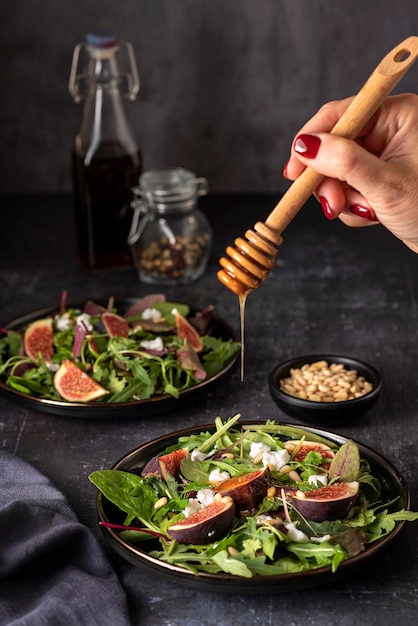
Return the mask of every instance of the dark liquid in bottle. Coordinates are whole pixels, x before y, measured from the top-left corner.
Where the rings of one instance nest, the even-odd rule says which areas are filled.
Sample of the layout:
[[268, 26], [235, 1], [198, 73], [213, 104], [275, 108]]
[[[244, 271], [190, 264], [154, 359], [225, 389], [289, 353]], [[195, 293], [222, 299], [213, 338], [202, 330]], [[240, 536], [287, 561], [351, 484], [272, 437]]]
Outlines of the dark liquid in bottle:
[[127, 240], [132, 219], [132, 210], [130, 206], [132, 199], [132, 188], [137, 186], [139, 176], [142, 171], [142, 158], [140, 152], [130, 155], [117, 155], [117, 145], [101, 146], [100, 155], [92, 158], [89, 164], [85, 165], [85, 157], [72, 153], [75, 200], [78, 256], [81, 265], [86, 268], [93, 269], [132, 267], [133, 263]]

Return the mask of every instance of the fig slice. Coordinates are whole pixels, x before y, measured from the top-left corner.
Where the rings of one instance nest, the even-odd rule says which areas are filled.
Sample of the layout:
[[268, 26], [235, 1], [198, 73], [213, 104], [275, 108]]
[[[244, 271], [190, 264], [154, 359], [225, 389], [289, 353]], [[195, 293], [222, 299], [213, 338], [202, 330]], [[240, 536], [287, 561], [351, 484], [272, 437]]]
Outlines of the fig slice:
[[269, 468], [266, 467], [247, 474], [225, 480], [216, 486], [216, 490], [224, 496], [230, 496], [234, 501], [236, 508], [240, 510], [250, 510], [256, 508], [261, 502], [267, 494], [268, 488], [272, 485], [273, 479]]
[[230, 528], [234, 518], [235, 508], [233, 500], [229, 499], [215, 500], [205, 507], [186, 518], [169, 527], [167, 531], [172, 538], [179, 543], [185, 544], [202, 545], [214, 542], [223, 537]]
[[177, 331], [178, 336], [183, 339], [197, 352], [203, 351], [203, 344], [201, 338], [199, 334], [195, 329], [181, 313], [176, 309], [174, 309], [173, 312], [175, 316]]
[[187, 448], [181, 448], [183, 449], [175, 450], [159, 457], [154, 457], [146, 464], [141, 473], [141, 477], [158, 476], [166, 481], [168, 474], [170, 474], [177, 479], [180, 474], [181, 461], [188, 457], [189, 452]]
[[53, 325], [51, 317], [34, 321], [27, 327], [24, 333], [24, 346], [26, 355], [37, 361], [40, 355], [45, 361], [51, 361], [53, 354]]
[[86, 373], [69, 360], [65, 360], [56, 372], [54, 376], [54, 385], [61, 397], [68, 401], [75, 402], [88, 402], [99, 398], [109, 393]]
[[116, 314], [109, 312], [104, 312], [101, 319], [106, 331], [111, 337], [115, 336], [119, 336], [124, 338], [128, 337], [129, 328], [129, 324], [126, 319]]
[[344, 483], [339, 482], [306, 492], [297, 491], [290, 495], [291, 502], [297, 511], [305, 518], [317, 522], [321, 522], [326, 520], [333, 521], [346, 517], [357, 499], [359, 490], [359, 483], [356, 481]]

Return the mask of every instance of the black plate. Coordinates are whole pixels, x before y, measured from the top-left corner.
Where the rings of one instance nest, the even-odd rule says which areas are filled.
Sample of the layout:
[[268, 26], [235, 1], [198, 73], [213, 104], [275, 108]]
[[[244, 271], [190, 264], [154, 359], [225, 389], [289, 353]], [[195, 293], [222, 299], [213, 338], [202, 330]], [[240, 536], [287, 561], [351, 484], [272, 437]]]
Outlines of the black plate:
[[[10, 399], [17, 402], [30, 409], [66, 417], [111, 419], [132, 417], [145, 418], [172, 411], [189, 403], [207, 392], [230, 376], [239, 360], [239, 352], [237, 352], [228, 364], [217, 374], [190, 388], [181, 391], [178, 400], [169, 394], [163, 394], [143, 400], [116, 403], [90, 402], [85, 404], [36, 398], [12, 389], [0, 380], [0, 392], [4, 394]], [[57, 307], [48, 307], [26, 314], [7, 323], [4, 328], [17, 330], [40, 318], [58, 313]], [[212, 336], [225, 340], [233, 339], [237, 341], [236, 335], [228, 323], [214, 314], [210, 331]], [[115, 299], [114, 304], [118, 312], [122, 313], [136, 302], [139, 298]], [[82, 308], [86, 301], [75, 303], [71, 303], [67, 306]], [[96, 303], [107, 306], [108, 300], [94, 299]], [[198, 310], [189, 305], [192, 313]]]
[[[222, 573], [216, 574], [204, 573], [194, 574], [186, 569], [166, 563], [152, 556], [148, 552], [121, 539], [117, 531], [101, 526], [104, 536], [116, 552], [134, 566], [142, 567], [174, 582], [191, 587], [220, 592], [253, 594], [283, 592], [305, 589], [333, 583], [356, 573], [365, 567], [370, 565], [373, 559], [377, 555], [392, 542], [404, 526], [405, 522], [399, 522], [389, 534], [367, 547], [363, 553], [348, 559], [339, 565], [337, 572], [333, 573], [329, 567], [295, 573], [272, 576], [258, 576], [248, 579]], [[372, 474], [379, 479], [382, 486], [382, 499], [386, 501], [399, 497], [404, 508], [410, 509], [410, 496], [408, 488], [403, 478], [385, 458], [367, 446], [356, 442], [362, 458], [366, 459], [370, 464]], [[180, 437], [208, 431], [213, 432], [216, 428], [212, 424], [186, 429], [166, 435], [136, 448], [114, 464], [113, 469], [128, 471], [141, 467], [154, 456], [177, 442]], [[97, 499], [97, 509], [99, 520], [122, 524], [125, 516], [99, 492]], [[348, 440], [343, 437], [323, 430], [302, 426], [303, 430], [322, 436], [341, 446]], [[258, 424], [266, 423], [253, 421], [245, 423]], [[294, 428], [295, 424], [285, 424]], [[239, 422], [237, 426], [243, 425]]]

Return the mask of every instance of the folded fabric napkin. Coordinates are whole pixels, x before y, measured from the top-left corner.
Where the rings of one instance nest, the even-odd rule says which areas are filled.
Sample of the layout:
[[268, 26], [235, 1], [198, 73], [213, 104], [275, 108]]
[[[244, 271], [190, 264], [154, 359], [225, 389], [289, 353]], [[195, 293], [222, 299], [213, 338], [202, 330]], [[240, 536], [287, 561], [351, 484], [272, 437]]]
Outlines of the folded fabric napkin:
[[16, 456], [0, 450], [0, 626], [17, 626], [123, 626], [131, 624], [126, 596], [102, 548], [91, 531], [79, 522], [64, 496], [48, 479], [32, 466]]

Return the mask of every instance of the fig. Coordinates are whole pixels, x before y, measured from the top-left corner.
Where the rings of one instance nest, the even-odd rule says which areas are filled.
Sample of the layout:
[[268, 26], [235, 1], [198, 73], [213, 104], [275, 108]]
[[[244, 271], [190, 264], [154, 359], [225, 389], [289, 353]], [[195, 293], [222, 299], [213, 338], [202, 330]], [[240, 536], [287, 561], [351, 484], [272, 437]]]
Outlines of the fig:
[[165, 480], [167, 480], [168, 473], [177, 479], [180, 473], [180, 466], [183, 459], [187, 458], [189, 452], [187, 448], [178, 449], [159, 457], [153, 457], [145, 466], [141, 473], [141, 477], [154, 476], [158, 476]]
[[53, 326], [51, 318], [37, 320], [28, 325], [24, 333], [24, 346], [26, 355], [35, 360], [37, 360], [40, 356], [46, 361], [51, 361], [53, 354]]
[[[296, 454], [292, 455], [293, 460], [297, 462], [303, 462], [307, 455], [310, 451], [319, 452], [323, 458], [329, 458], [330, 462], [334, 457], [334, 453], [332, 449], [325, 444], [318, 442], [308, 441], [304, 441], [297, 450]], [[296, 447], [299, 443], [299, 441], [287, 441], [286, 445], [290, 444]], [[324, 463], [322, 467], [327, 468], [329, 465], [329, 463]]]
[[75, 402], [88, 402], [92, 400], [97, 399], [109, 393], [93, 379], [82, 370], [69, 360], [65, 360], [56, 372], [54, 376], [54, 385], [61, 397], [68, 401]]
[[177, 331], [178, 336], [183, 339], [197, 352], [203, 351], [203, 344], [201, 338], [199, 334], [181, 313], [176, 309], [172, 312], [176, 315], [175, 316]]
[[173, 539], [179, 543], [185, 544], [202, 545], [214, 542], [223, 537], [229, 529], [234, 519], [235, 508], [233, 500], [229, 499], [226, 500], [214, 501], [202, 509], [196, 512], [168, 528], [167, 532]]
[[291, 502], [297, 511], [305, 518], [317, 522], [321, 522], [326, 520], [333, 521], [346, 517], [352, 507], [357, 500], [359, 489], [359, 483], [355, 481], [348, 483], [342, 483], [338, 482], [316, 489], [304, 493], [297, 491], [290, 495]]
[[176, 358], [181, 368], [187, 370], [192, 371], [195, 378], [199, 380], [204, 380], [206, 377], [206, 371], [202, 365], [196, 352], [188, 343], [182, 347], [176, 352]]
[[119, 336], [124, 338], [128, 338], [129, 324], [123, 317], [116, 314], [109, 312], [104, 312], [101, 319], [106, 331], [111, 337], [115, 336]]
[[230, 496], [234, 501], [236, 508], [240, 510], [250, 510], [256, 508], [258, 504], [262, 501], [267, 494], [268, 489], [272, 484], [273, 481], [271, 473], [268, 467], [266, 467], [247, 474], [225, 480], [216, 486], [216, 490], [224, 496]]
[[18, 363], [13, 366], [10, 372], [11, 375], [14, 376], [23, 377], [26, 371], [28, 371], [35, 368], [36, 366], [35, 364], [31, 363], [25, 361], [25, 362]]

